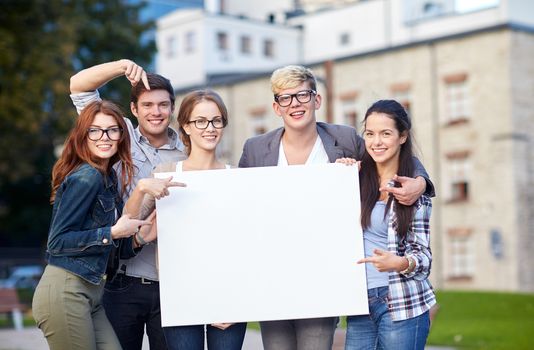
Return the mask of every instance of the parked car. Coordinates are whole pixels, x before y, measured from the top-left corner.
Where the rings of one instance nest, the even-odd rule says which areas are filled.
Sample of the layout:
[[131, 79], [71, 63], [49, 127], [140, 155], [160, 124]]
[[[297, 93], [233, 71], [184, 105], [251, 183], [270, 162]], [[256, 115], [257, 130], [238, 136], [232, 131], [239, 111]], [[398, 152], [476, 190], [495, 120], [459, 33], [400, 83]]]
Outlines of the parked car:
[[38, 265], [26, 265], [24, 266], [18, 266], [13, 269], [12, 272], [8, 278], [0, 281], [0, 288], [7, 288], [26, 289], [26, 288], [34, 290], [36, 287], [44, 270], [42, 266]]

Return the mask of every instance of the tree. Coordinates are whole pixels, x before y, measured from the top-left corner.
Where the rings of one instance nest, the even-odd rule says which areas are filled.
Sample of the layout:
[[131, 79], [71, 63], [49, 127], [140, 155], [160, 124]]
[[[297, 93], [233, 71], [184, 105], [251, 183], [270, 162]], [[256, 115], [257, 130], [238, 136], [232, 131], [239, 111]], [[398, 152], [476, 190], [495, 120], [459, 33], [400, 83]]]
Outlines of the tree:
[[[0, 245], [40, 245], [46, 240], [51, 210], [48, 200], [50, 189], [50, 173], [56, 158], [54, 152], [62, 143], [75, 118], [76, 112], [69, 98], [69, 79], [76, 71], [95, 64], [122, 58], [129, 58], [143, 65], [148, 65], [155, 51], [154, 40], [141, 40], [143, 34], [155, 27], [153, 22], [141, 23], [139, 13], [145, 3], [134, 4], [125, 0], [1, 0], [0, 23], [0, 116]], [[118, 102], [124, 106], [128, 105], [129, 87], [125, 81], [113, 81], [103, 91], [103, 95]]]

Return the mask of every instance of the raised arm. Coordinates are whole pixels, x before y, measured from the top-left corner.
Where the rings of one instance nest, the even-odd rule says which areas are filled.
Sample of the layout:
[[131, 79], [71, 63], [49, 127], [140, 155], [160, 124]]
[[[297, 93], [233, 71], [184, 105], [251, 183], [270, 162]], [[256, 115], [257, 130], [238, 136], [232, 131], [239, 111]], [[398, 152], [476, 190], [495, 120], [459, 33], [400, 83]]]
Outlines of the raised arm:
[[129, 80], [132, 85], [136, 85], [141, 80], [147, 89], [150, 90], [146, 74], [143, 68], [132, 61], [127, 59], [121, 59], [121, 60], [109, 62], [93, 66], [83, 70], [71, 77], [70, 82], [70, 90], [72, 94], [75, 94], [94, 91], [111, 80], [112, 80], [123, 75]]
[[124, 212], [130, 215], [134, 218], [145, 218], [154, 208], [155, 199], [159, 199], [169, 195], [168, 187], [185, 187], [185, 184], [172, 181], [172, 176], [165, 179], [155, 178], [146, 178], [139, 180], [135, 188], [132, 192], [126, 203], [125, 202]]
[[[153, 177], [141, 179], [137, 184], [126, 203], [125, 202], [124, 212], [129, 214], [133, 217], [143, 219], [151, 213], [155, 207], [155, 200], [169, 195], [168, 187], [185, 187], [186, 184], [172, 181], [172, 176], [162, 179]], [[161, 172], [173, 172], [176, 168], [176, 163], [172, 162], [159, 164], [154, 170], [154, 173]]]

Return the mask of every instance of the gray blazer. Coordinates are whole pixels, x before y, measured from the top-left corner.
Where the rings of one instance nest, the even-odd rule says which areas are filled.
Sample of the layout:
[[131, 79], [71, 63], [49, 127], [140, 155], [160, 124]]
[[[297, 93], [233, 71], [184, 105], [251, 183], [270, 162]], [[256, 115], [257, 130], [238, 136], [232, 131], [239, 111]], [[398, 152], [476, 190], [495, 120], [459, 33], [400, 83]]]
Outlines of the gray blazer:
[[[329, 159], [332, 162], [341, 157], [348, 157], [356, 159], [360, 159], [364, 152], [365, 146], [362, 138], [358, 136], [355, 129], [351, 127], [317, 122], [317, 130]], [[284, 129], [285, 128], [281, 127], [265, 134], [248, 139], [245, 143], [242, 155], [239, 162], [239, 167], [251, 167], [274, 166], [278, 165], [279, 148]]]
[[[347, 157], [359, 160], [362, 158], [365, 148], [364, 140], [359, 136], [354, 128], [347, 126], [316, 122], [317, 130], [329, 159], [333, 163], [337, 158]], [[239, 162], [239, 167], [253, 167], [274, 166], [278, 165], [279, 148], [284, 129], [282, 127], [266, 133], [249, 139], [245, 142], [242, 155]], [[425, 169], [418, 159], [414, 158], [416, 168], [414, 176], [421, 176], [426, 179], [427, 185], [426, 194], [432, 197], [435, 195], [434, 191], [434, 187]]]

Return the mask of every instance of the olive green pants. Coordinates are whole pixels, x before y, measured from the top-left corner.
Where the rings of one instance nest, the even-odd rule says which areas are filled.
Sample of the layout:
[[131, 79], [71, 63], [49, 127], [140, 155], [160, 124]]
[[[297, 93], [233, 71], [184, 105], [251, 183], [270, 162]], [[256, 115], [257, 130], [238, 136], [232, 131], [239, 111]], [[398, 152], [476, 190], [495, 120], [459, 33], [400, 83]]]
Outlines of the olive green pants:
[[101, 281], [100, 285], [94, 285], [71, 273], [61, 268], [48, 265], [36, 289], [33, 299], [33, 314], [38, 326], [44, 334], [51, 350], [120, 350], [121, 346], [105, 314], [101, 301], [105, 281]]

